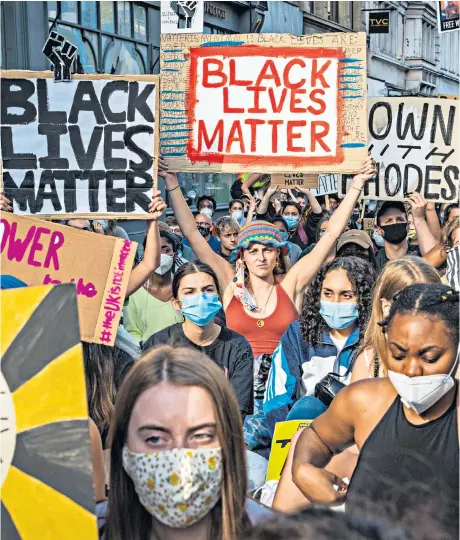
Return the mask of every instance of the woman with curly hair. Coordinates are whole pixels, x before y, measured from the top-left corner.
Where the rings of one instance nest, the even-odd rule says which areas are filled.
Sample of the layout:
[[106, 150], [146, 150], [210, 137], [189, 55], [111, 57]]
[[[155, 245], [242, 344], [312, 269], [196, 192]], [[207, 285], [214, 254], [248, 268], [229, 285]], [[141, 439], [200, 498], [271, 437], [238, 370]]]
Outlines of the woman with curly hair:
[[274, 353], [268, 380], [264, 403], [264, 411], [269, 429], [273, 435], [276, 422], [294, 419], [314, 419], [326, 410], [327, 406], [315, 396], [315, 387], [327, 374], [333, 372], [346, 384], [350, 378], [354, 360], [359, 343], [362, 339], [371, 313], [373, 283], [375, 282], [375, 273], [371, 265], [355, 257], [338, 258], [322, 267], [312, 282], [305, 295], [300, 320], [291, 323]]

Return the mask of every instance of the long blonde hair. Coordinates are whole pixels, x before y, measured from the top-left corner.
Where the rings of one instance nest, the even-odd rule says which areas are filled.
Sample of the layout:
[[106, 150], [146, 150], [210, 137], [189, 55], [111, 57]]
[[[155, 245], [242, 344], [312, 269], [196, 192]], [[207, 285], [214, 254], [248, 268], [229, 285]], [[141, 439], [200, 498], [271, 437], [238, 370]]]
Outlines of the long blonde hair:
[[152, 517], [140, 503], [132, 482], [122, 466], [122, 449], [126, 443], [129, 423], [134, 406], [140, 395], [148, 389], [164, 381], [180, 386], [198, 386], [207, 391], [213, 402], [216, 414], [217, 434], [221, 444], [223, 460], [223, 470], [221, 498], [212, 511], [212, 527], [210, 540], [236, 540], [250, 523], [245, 508], [247, 486], [246, 459], [243, 429], [238, 403], [231, 386], [221, 369], [205, 355], [193, 349], [163, 346], [149, 351], [134, 366], [123, 383], [118, 394], [112, 419], [109, 437], [111, 444], [111, 487], [109, 495], [108, 514], [104, 536], [108, 540], [142, 540], [154, 538], [152, 531]]
[[[441, 281], [436, 269], [421, 258], [417, 257], [403, 257], [403, 258], [388, 262], [381, 273], [376, 282], [373, 295], [372, 313], [366, 330], [361, 348], [360, 353], [368, 349], [374, 349], [374, 354], [383, 370], [386, 377], [386, 371], [385, 364], [387, 348], [383, 332], [381, 327], [378, 323], [384, 319], [382, 304], [382, 299], [391, 302], [395, 294], [410, 285], [417, 283], [440, 283]], [[371, 363], [370, 372], [374, 371]]]

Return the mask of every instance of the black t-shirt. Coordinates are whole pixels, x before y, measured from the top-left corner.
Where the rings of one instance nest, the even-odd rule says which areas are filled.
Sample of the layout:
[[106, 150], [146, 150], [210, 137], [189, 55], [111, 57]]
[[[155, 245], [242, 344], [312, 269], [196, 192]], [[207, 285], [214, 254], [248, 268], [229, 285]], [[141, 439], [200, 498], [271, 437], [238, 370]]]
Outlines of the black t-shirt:
[[224, 371], [235, 392], [241, 411], [246, 414], [253, 414], [253, 353], [249, 342], [241, 335], [223, 326], [220, 333], [211, 345], [203, 346], [196, 345], [185, 336], [182, 326], [182, 322], [168, 327], [153, 335], [143, 344], [143, 351], [157, 346], [169, 344], [175, 347], [192, 347], [205, 354], [220, 366]]
[[[385, 247], [382, 247], [377, 253], [375, 257], [377, 269], [378, 272], [380, 272], [389, 260], [387, 256], [385, 251]], [[420, 249], [419, 251], [419, 246], [413, 245], [409, 243], [408, 248], [406, 255], [409, 256], [421, 256]]]

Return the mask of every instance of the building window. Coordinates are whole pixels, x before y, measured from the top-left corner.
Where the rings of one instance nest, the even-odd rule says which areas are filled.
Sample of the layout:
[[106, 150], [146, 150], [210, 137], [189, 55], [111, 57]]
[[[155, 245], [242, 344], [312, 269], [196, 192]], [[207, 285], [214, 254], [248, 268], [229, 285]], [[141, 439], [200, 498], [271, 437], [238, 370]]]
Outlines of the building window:
[[153, 59], [159, 57], [159, 47], [152, 44], [154, 36], [149, 27], [149, 18], [153, 20], [153, 12], [159, 10], [143, 2], [121, 1], [117, 2], [107, 1], [57, 2], [47, 2], [49, 24], [78, 47], [78, 57], [74, 70], [81, 73], [144, 74], [153, 72], [154, 64]]
[[338, 22], [339, 19], [338, 14], [338, 1], [328, 1], [327, 4], [328, 14], [328, 18], [329, 20], [334, 22]]

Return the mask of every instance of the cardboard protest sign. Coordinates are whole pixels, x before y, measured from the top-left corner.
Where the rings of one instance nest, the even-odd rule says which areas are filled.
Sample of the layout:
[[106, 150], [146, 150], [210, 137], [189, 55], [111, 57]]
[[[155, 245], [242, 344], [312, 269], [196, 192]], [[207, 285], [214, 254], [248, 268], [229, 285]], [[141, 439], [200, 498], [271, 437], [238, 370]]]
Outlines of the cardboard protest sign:
[[181, 0], [177, 1], [161, 1], [161, 34], [176, 33], [198, 33], [203, 32], [204, 18], [204, 2], [194, 1]]
[[440, 33], [443, 33], [452, 31], [459, 30], [460, 1], [451, 1], [443, 0], [437, 2], [437, 8], [438, 28]]
[[84, 366], [78, 321], [75, 287], [68, 285], [31, 287], [3, 291], [0, 297], [2, 328], [0, 343], [1, 365], [0, 381], [1, 425], [1, 480], [2, 536], [5, 540], [22, 539], [67, 539], [76, 538], [97, 540], [98, 534], [94, 497]]
[[114, 344], [137, 244], [118, 238], [78, 230], [68, 226], [59, 225], [41, 220], [2, 212], [0, 220], [1, 266], [3, 274], [11, 275], [23, 281], [28, 285], [45, 285], [75, 282], [82, 340], [110, 345]]
[[[429, 202], [444, 203], [457, 201], [459, 196], [459, 136], [458, 101], [452, 100], [428, 98], [372, 98], [368, 99], [369, 115], [369, 149], [377, 163], [377, 176], [365, 185], [361, 198], [379, 200], [404, 200], [406, 194], [413, 191], [419, 192]], [[345, 194], [352, 177], [343, 175], [339, 187], [340, 195]]]
[[372, 234], [374, 230], [374, 226], [375, 222], [374, 218], [363, 218], [363, 230], [372, 237]]
[[321, 174], [317, 176], [317, 188], [310, 191], [316, 196], [322, 196], [337, 193], [338, 191], [338, 186], [340, 175], [336, 174]]
[[292, 173], [274, 174], [271, 175], [271, 186], [279, 186], [282, 188], [294, 189], [298, 187], [307, 188], [316, 188], [317, 184], [317, 175], [306, 174], [297, 172]]
[[329, 34], [296, 36], [271, 34], [223, 35], [187, 35], [168, 34], [161, 37], [161, 151], [173, 171], [238, 173], [242, 171], [271, 173], [300, 172], [356, 172], [367, 155], [366, 102], [366, 35], [362, 33]]
[[14, 212], [21, 215], [38, 215], [42, 217], [107, 217], [146, 218], [157, 176], [158, 140], [159, 76], [149, 75], [121, 76], [103, 75], [74, 75], [71, 81], [62, 84], [54, 83], [52, 72], [10, 71], [1, 72], [1, 157], [3, 161], [3, 185], [7, 196], [13, 203]]
[[279, 480], [281, 475], [282, 470], [288, 454], [291, 440], [293, 436], [296, 432], [309, 426], [312, 422], [312, 420], [290, 420], [292, 421], [279, 422], [276, 424], [270, 452], [269, 461], [266, 478], [266, 482], [273, 480]]

